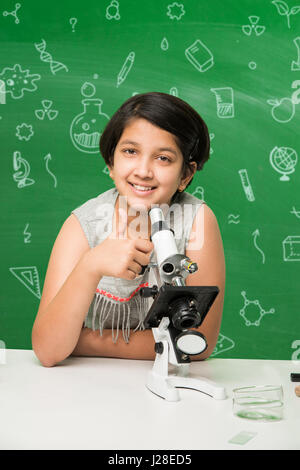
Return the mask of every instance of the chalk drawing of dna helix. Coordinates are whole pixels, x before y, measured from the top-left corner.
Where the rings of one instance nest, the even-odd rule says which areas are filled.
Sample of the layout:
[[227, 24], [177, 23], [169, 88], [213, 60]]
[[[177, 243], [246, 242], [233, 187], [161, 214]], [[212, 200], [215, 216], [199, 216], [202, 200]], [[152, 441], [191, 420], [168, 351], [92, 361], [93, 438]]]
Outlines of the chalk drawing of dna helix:
[[60, 62], [56, 61], [53, 60], [51, 54], [49, 54], [46, 50], [47, 45], [45, 40], [43, 38], [40, 44], [36, 43], [35, 42], [35, 47], [38, 52], [40, 52], [40, 59], [44, 62], [49, 62], [50, 64], [50, 69], [53, 75], [54, 74], [58, 72], [58, 71], [63, 69], [67, 71], [68, 73], [68, 67]]

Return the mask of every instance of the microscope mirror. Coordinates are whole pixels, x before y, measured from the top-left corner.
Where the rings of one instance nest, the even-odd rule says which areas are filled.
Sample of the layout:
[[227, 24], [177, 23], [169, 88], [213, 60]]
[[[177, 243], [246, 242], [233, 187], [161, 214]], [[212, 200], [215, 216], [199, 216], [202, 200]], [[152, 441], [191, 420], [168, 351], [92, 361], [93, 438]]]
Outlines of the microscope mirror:
[[207, 344], [204, 336], [200, 332], [192, 330], [188, 330], [181, 333], [176, 339], [176, 345], [179, 350], [183, 353], [189, 355], [194, 355], [199, 354], [207, 348]]

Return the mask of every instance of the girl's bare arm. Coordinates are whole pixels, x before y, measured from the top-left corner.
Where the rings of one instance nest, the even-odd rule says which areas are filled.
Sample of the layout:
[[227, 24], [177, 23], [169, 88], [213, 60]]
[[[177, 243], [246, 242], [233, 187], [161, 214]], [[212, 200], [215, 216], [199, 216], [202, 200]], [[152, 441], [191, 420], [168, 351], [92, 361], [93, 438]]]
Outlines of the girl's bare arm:
[[75, 216], [71, 215], [64, 223], [58, 235], [53, 247], [49, 262], [38, 312], [32, 329], [32, 343], [33, 349], [39, 359], [44, 366], [51, 366], [64, 359], [74, 350], [81, 332], [83, 321], [92, 300], [100, 278], [89, 269], [87, 254], [90, 250], [87, 240], [79, 223]]

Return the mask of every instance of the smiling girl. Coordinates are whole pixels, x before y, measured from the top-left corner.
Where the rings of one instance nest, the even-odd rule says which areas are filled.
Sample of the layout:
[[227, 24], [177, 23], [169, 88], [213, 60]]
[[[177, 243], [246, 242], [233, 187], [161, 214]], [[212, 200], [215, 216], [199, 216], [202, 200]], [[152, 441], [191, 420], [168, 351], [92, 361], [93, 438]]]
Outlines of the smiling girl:
[[[225, 284], [225, 265], [222, 241], [217, 221], [212, 211], [205, 203], [185, 191], [191, 182], [196, 171], [201, 169], [209, 157], [209, 136], [206, 124], [196, 111], [184, 101], [171, 95], [155, 92], [132, 96], [127, 100], [109, 121], [100, 139], [100, 151], [107, 165], [114, 184], [113, 188], [88, 201], [73, 211], [63, 225], [54, 244], [47, 269], [42, 296], [32, 333], [32, 347], [43, 366], [51, 367], [70, 356], [95, 356], [153, 360], [155, 356], [152, 329], [145, 329], [143, 322], [153, 299], [142, 298], [140, 288], [154, 283], [151, 270], [144, 268], [151, 262], [155, 262], [154, 246], [150, 240], [151, 226], [148, 211], [154, 204], [168, 207], [165, 215], [170, 216], [170, 226], [174, 231], [178, 252], [184, 254], [198, 264], [198, 271], [186, 277], [186, 285], [217, 285], [220, 291], [207, 316], [198, 330], [205, 335], [208, 345], [206, 351], [190, 359], [205, 359], [212, 353], [217, 341], [221, 323]], [[176, 214], [171, 210], [175, 206], [184, 209]], [[200, 227], [203, 234], [196, 243]], [[188, 207], [189, 218], [183, 211]], [[134, 230], [139, 224], [140, 230]]]

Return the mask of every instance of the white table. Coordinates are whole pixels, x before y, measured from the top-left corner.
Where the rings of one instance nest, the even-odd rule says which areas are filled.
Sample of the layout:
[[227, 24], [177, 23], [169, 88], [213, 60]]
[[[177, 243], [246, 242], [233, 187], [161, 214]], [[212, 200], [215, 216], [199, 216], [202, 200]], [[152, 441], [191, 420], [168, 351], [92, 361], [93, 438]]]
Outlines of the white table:
[[[180, 389], [181, 400], [177, 402], [167, 402], [151, 393], [145, 386], [147, 372], [152, 368], [152, 361], [124, 360], [104, 358], [68, 358], [58, 366], [51, 368], [43, 368], [31, 350], [11, 350], [6, 350], [6, 363], [0, 365], [0, 449], [102, 449], [113, 450], [150, 449], [154, 450], [233, 449], [300, 449], [300, 398], [294, 394], [295, 383], [290, 382], [290, 372], [299, 372], [300, 366], [290, 361], [219, 359], [215, 358], [191, 364], [191, 372], [210, 379], [225, 386], [228, 394], [228, 400], [216, 400], [197, 391]], [[284, 419], [277, 422], [255, 422], [236, 417], [232, 412], [232, 390], [235, 386], [282, 384], [284, 391]], [[253, 431], [258, 434], [245, 445], [232, 444], [227, 441], [242, 431]]]

